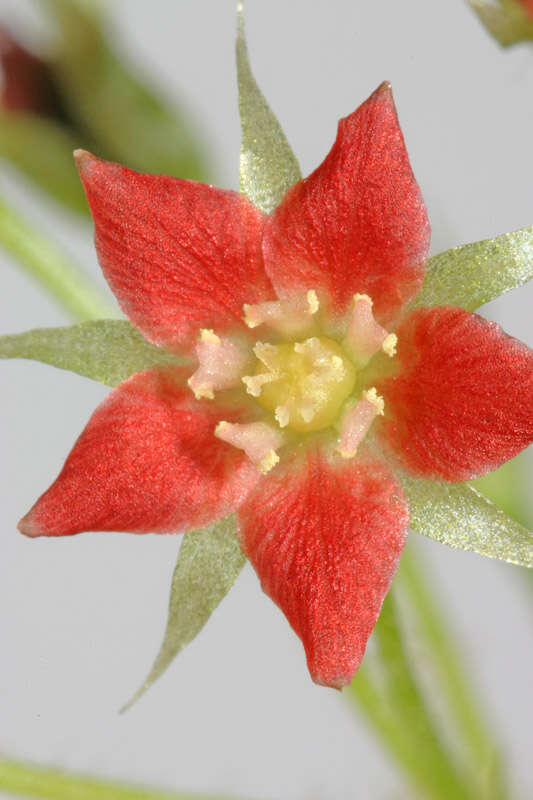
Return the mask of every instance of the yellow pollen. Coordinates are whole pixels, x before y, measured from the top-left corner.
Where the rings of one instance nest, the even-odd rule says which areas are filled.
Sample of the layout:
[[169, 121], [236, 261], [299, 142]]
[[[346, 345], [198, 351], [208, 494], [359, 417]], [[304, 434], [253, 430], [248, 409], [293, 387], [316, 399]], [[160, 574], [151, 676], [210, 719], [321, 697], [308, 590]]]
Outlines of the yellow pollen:
[[197, 400], [204, 399], [214, 399], [214, 393], [213, 389], [206, 386], [204, 387], [200, 386], [195, 388], [192, 384], [192, 379], [188, 379], [188, 384], [192, 391], [193, 391], [194, 395]]
[[200, 338], [202, 342], [208, 342], [216, 345], [220, 345], [221, 341], [219, 337], [216, 335], [212, 329], [201, 329], [200, 334]]
[[272, 448], [258, 465], [258, 470], [264, 474], [269, 472], [279, 461], [280, 459], [276, 452]]
[[337, 342], [325, 337], [312, 337], [302, 342], [273, 345], [258, 343], [253, 350], [258, 359], [255, 375], [243, 379], [249, 390], [263, 407], [273, 412], [280, 427], [288, 427], [301, 432], [320, 430], [333, 424], [336, 420], [341, 407], [353, 390], [355, 382], [355, 369]]
[[378, 415], [384, 415], [384, 401], [382, 397], [378, 395], [375, 387], [373, 387], [368, 390], [363, 392], [363, 397], [375, 406]]
[[396, 356], [396, 350], [398, 339], [395, 333], [388, 334], [383, 342], [382, 347], [383, 352], [390, 357]]
[[370, 296], [366, 294], [355, 293], [353, 297], [354, 304], [361, 300], [365, 300], [370, 306], [371, 307], [373, 306], [373, 302]]
[[317, 313], [320, 307], [318, 298], [316, 292], [313, 290], [308, 290], [306, 297], [309, 309], [308, 313], [312, 315]]

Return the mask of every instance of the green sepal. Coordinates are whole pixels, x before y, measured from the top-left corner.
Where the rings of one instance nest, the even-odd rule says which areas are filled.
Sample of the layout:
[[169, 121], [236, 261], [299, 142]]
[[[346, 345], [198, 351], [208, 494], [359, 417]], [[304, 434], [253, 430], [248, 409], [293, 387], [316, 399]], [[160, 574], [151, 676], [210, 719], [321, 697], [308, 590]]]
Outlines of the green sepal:
[[158, 366], [183, 363], [174, 355], [148, 342], [129, 322], [120, 320], [96, 320], [59, 328], [36, 329], [22, 333], [0, 337], [0, 358], [22, 358], [35, 360], [82, 375], [109, 386], [116, 386], [134, 373]]
[[287, 189], [301, 179], [300, 168], [280, 124], [270, 108], [257, 84], [250, 67], [245, 36], [243, 6], [240, 2], [238, 8], [236, 51], [239, 103], [242, 137], [240, 160], [240, 189], [254, 204], [266, 213], [270, 213], [280, 202]]
[[107, 33], [103, 14], [98, 12], [97, 4], [84, 4], [78, 0], [41, 0], [41, 4], [54, 15], [59, 28], [58, 47], [49, 65], [71, 115], [100, 147], [98, 155], [125, 163], [139, 171], [177, 176], [188, 179], [204, 180], [206, 176], [205, 165], [207, 157], [200, 145], [198, 136], [189, 125], [186, 114], [175, 107], [170, 108], [161, 98], [152, 91], [111, 48], [112, 32]]
[[426, 277], [422, 288], [411, 307], [442, 305], [456, 305], [471, 311], [512, 289], [517, 288], [533, 278], [533, 226], [525, 228], [490, 239], [453, 248], [430, 258], [428, 262]]
[[526, 462], [526, 452], [524, 451], [518, 456], [506, 462], [499, 468], [478, 478], [470, 483], [475, 488], [512, 518], [523, 525], [527, 526], [531, 525], [531, 515], [529, 511], [527, 501], [529, 486], [528, 466]]
[[167, 627], [160, 650], [146, 680], [122, 710], [130, 708], [163, 673], [179, 652], [197, 636], [215, 609], [230, 590], [246, 561], [236, 535], [236, 523], [233, 515], [211, 525], [204, 529], [185, 533], [180, 549], [171, 584]]
[[402, 475], [401, 479], [408, 498], [411, 515], [410, 527], [417, 532], [454, 548], [466, 550], [526, 567], [533, 567], [533, 533], [511, 518], [474, 488], [466, 483], [447, 483], [416, 478]]
[[500, 0], [499, 6], [494, 0], [469, 0], [471, 6], [481, 21], [487, 29], [502, 46], [506, 47], [520, 42], [533, 40], [533, 21], [522, 6], [514, 0]]
[[72, 155], [72, 150], [81, 145], [80, 138], [66, 127], [52, 120], [33, 113], [11, 112], [0, 111], [0, 155], [11, 163], [59, 202], [77, 213], [88, 215], [89, 209]]

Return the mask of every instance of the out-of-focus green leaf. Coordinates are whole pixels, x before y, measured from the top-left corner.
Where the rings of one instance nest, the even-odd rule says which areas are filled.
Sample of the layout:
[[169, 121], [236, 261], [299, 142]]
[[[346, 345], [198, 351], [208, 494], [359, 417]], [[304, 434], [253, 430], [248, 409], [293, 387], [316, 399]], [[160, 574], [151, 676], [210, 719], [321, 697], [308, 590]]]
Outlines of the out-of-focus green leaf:
[[128, 321], [114, 320], [97, 320], [66, 327], [31, 330], [23, 333], [0, 337], [0, 358], [24, 358], [43, 362], [59, 368], [71, 371], [110, 386], [116, 386], [134, 373], [158, 366], [181, 363], [176, 357], [163, 349], [149, 343]]
[[96, 4], [88, 5], [75, 0], [40, 0], [41, 4], [53, 13], [60, 33], [54, 61], [50, 65], [65, 102], [72, 116], [102, 148], [98, 155], [124, 162], [129, 166], [146, 172], [167, 174], [190, 179], [204, 180], [206, 176], [205, 166], [207, 159], [201, 148], [198, 135], [194, 133], [184, 113], [168, 105], [141, 80], [135, 76], [133, 69], [110, 47], [111, 36], [106, 33], [103, 14], [98, 12]]
[[533, 21], [524, 8], [515, 0], [468, 0], [471, 6], [487, 29], [502, 46], [506, 47], [522, 41], [533, 40]]
[[517, 288], [533, 278], [533, 227], [528, 227], [490, 239], [453, 248], [430, 258], [428, 262], [425, 282], [412, 307], [440, 305], [456, 305], [471, 311], [512, 289]]
[[470, 780], [475, 788], [474, 795], [489, 800], [501, 800], [508, 796], [505, 783], [501, 754], [478, 706], [475, 689], [467, 678], [467, 673], [460, 661], [458, 650], [445, 617], [440, 610], [432, 583], [425, 577], [423, 566], [414, 551], [414, 541], [409, 541], [403, 554], [399, 571], [394, 583], [394, 591], [399, 594], [403, 602], [398, 605], [402, 612], [402, 628], [410, 630], [417, 656], [416, 666], [430, 667], [431, 683], [426, 679], [423, 685], [426, 698], [431, 691], [436, 691], [445, 701], [446, 710], [454, 729], [453, 742], [455, 751], [465, 772], [470, 775]]
[[301, 178], [299, 166], [280, 125], [267, 103], [253, 76], [249, 62], [245, 37], [243, 11], [243, 5], [238, 3], [238, 26], [236, 46], [237, 69], [242, 139], [240, 161], [240, 182], [241, 190], [254, 204], [267, 213], [272, 211], [280, 202], [286, 190]]
[[11, 795], [48, 800], [218, 800], [212, 795], [205, 795], [160, 791], [146, 788], [129, 786], [109, 781], [101, 781], [91, 777], [75, 775], [58, 769], [51, 769], [5, 759], [0, 757], [0, 788]]
[[91, 319], [116, 316], [119, 309], [106, 299], [81, 270], [56, 244], [40, 231], [36, 230], [17, 212], [0, 199], [0, 247], [5, 249], [16, 261], [17, 265], [22, 267], [34, 277], [69, 314], [78, 319]]
[[402, 482], [408, 498], [411, 516], [411, 527], [417, 532], [455, 548], [463, 549], [523, 566], [533, 567], [533, 533], [512, 519], [470, 485], [463, 483], [442, 483], [402, 475]]
[[72, 151], [81, 144], [79, 137], [67, 128], [52, 120], [32, 113], [16, 113], [0, 111], [0, 156], [9, 161], [58, 201], [78, 213], [88, 215], [89, 209], [74, 162]]
[[159, 653], [147, 678], [131, 700], [124, 706], [123, 710], [129, 709], [163, 673], [175, 657], [201, 630], [217, 606], [229, 591], [243, 567], [246, 560], [242, 553], [235, 532], [236, 526], [234, 516], [219, 521], [204, 529], [185, 534], [179, 553], [176, 567], [172, 578], [167, 626]]
[[374, 634], [379, 653], [384, 681], [384, 695], [388, 704], [394, 711], [405, 727], [405, 737], [410, 736], [417, 749], [420, 762], [419, 779], [425, 782], [425, 793], [428, 798], [474, 798], [469, 783], [448, 751], [437, 720], [431, 711], [419, 684], [405, 644], [405, 636], [401, 626], [394, 585], [385, 599]]

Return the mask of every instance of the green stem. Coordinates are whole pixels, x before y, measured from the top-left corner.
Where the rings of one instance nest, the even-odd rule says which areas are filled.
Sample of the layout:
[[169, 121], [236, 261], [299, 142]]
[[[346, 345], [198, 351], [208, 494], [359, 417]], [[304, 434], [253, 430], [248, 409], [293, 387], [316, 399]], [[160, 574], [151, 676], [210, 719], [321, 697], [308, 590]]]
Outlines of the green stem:
[[398, 622], [394, 598], [391, 592], [385, 602], [375, 632], [379, 661], [379, 671], [384, 679], [384, 685], [378, 684], [369, 677], [367, 665], [363, 665], [349, 689], [351, 695], [355, 700], [415, 789], [427, 800], [447, 800], [451, 797], [458, 800], [475, 800], [468, 785], [457, 771], [442, 742], [434, 721], [428, 713], [405, 651]]
[[[17, 796], [44, 798], [51, 800], [208, 800], [207, 796], [157, 791], [149, 789], [136, 788], [106, 781], [101, 781], [91, 778], [76, 776], [58, 770], [33, 766], [0, 758], [0, 789]], [[212, 796], [209, 800], [216, 800]]]
[[370, 676], [370, 668], [363, 664], [352, 683], [347, 689], [348, 694], [356, 703], [379, 738], [381, 743], [389, 752], [417, 792], [417, 796], [442, 800], [443, 796], [435, 784], [433, 777], [419, 753], [407, 726], [389, 705], [388, 700]]
[[418, 684], [417, 678], [405, 646], [405, 636], [402, 630], [397, 602], [397, 586], [393, 586], [384, 603], [376, 630], [377, 645], [381, 656], [386, 692], [390, 703], [399, 713], [403, 725], [412, 739], [434, 785], [432, 793], [435, 797], [467, 798], [472, 796], [463, 777], [459, 773], [448, 753], [437, 725], [437, 721], [430, 712]]
[[[396, 583], [408, 599], [416, 622], [417, 631], [425, 645], [425, 651], [431, 658], [431, 666], [443, 694], [446, 698], [449, 711], [461, 738], [465, 764], [471, 767], [474, 779], [484, 783], [484, 797], [501, 799], [508, 796], [504, 786], [503, 772], [497, 746], [491, 738], [464, 672], [451, 634], [439, 609], [433, 593], [425, 582], [422, 571], [411, 548], [405, 552]], [[483, 765], [490, 765], [490, 774], [483, 775]]]
[[[446, 800], [450, 797], [467, 799], [500, 800], [507, 797], [497, 746], [492, 742], [462, 670], [455, 646], [437, 604], [425, 582], [416, 558], [409, 547], [404, 554], [401, 568], [393, 588], [385, 602], [375, 631], [376, 655], [376, 669], [370, 678], [370, 659], [364, 663], [348, 690], [348, 695], [355, 701], [415, 789], [427, 800]], [[401, 625], [397, 597], [399, 591], [403, 592], [417, 624], [418, 641], [431, 658], [433, 684], [445, 699], [459, 737], [457, 760], [448, 749], [440, 717], [430, 712], [415, 669], [409, 655]]]
[[0, 199], [0, 245], [42, 285], [53, 297], [74, 319], [84, 320], [117, 317], [117, 309], [93, 286], [91, 282], [69, 258], [47, 236], [35, 230], [15, 211]]

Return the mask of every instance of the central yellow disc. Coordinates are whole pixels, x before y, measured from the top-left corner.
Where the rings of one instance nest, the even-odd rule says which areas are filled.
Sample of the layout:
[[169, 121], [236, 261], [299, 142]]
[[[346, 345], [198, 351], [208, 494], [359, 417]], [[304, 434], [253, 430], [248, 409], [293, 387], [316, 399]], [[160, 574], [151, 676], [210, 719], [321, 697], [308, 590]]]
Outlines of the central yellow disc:
[[317, 431], [335, 423], [341, 407], [354, 388], [356, 373], [353, 365], [336, 342], [326, 337], [312, 337], [302, 342], [274, 345], [258, 343], [254, 349], [258, 359], [253, 380], [258, 389], [256, 394], [258, 402], [266, 409], [273, 411], [280, 427], [289, 427], [299, 432]]

